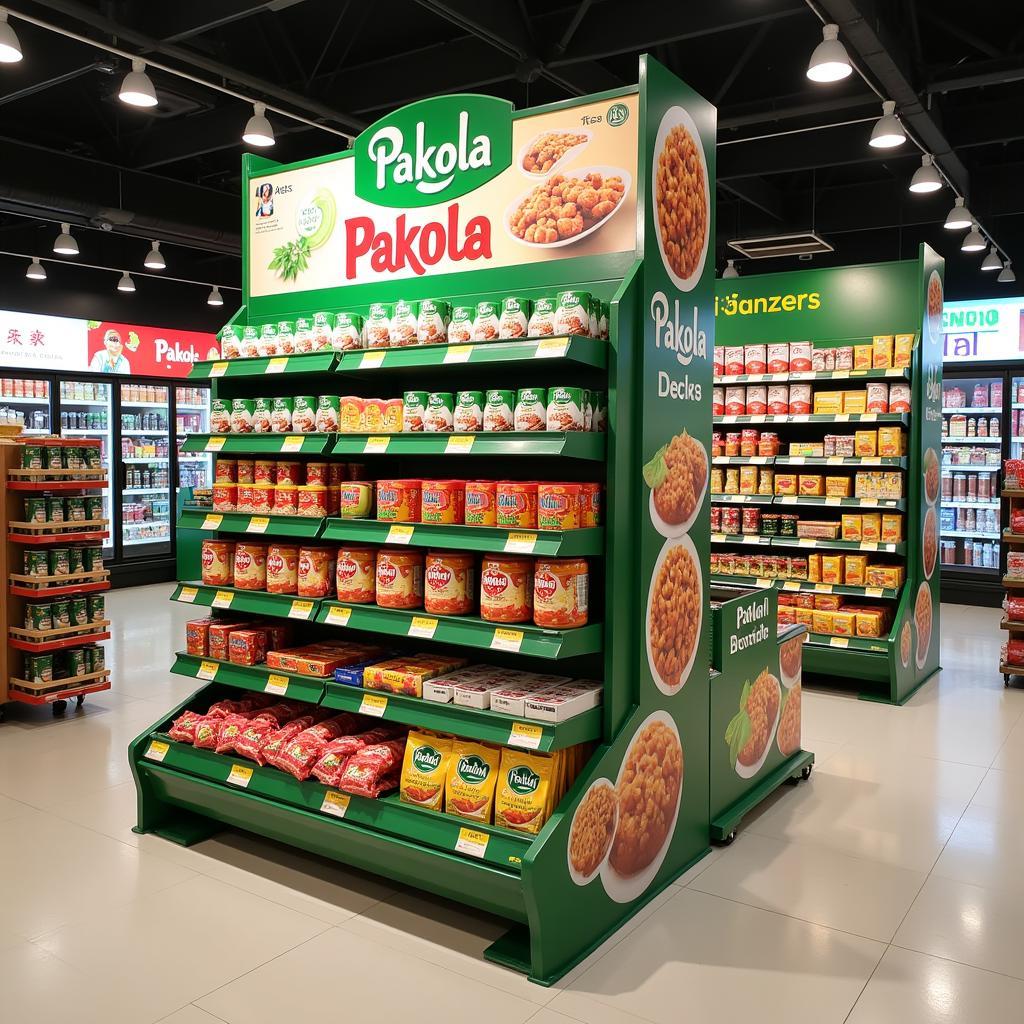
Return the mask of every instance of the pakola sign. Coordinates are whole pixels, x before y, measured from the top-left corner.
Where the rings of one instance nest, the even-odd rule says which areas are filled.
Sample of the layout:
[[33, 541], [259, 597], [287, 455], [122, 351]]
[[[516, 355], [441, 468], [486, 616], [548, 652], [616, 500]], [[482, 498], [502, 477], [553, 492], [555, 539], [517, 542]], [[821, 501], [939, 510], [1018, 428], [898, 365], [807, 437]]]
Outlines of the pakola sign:
[[464, 94], [421, 100], [390, 114], [365, 130], [354, 142], [355, 168], [354, 190], [357, 196], [375, 205], [399, 208], [430, 206], [466, 195], [497, 176], [512, 163], [512, 103], [484, 95]]

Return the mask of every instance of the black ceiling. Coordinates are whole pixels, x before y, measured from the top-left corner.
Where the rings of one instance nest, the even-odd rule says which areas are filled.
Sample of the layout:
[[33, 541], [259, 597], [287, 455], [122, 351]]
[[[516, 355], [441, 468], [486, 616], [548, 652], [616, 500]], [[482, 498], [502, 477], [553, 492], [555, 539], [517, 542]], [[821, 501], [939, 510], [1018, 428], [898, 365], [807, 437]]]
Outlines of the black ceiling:
[[[80, 234], [83, 260], [139, 268], [150, 238], [161, 238], [177, 276], [225, 284], [238, 283], [240, 133], [251, 110], [245, 103], [157, 70], [150, 70], [161, 104], [149, 111], [129, 108], [115, 98], [126, 61], [23, 21], [18, 12], [234, 88], [339, 130], [355, 133], [390, 109], [424, 96], [463, 90], [506, 96], [521, 108], [635, 82], [639, 53], [650, 52], [718, 105], [719, 112], [717, 265], [723, 266], [729, 238], [814, 229], [837, 248], [817, 266], [907, 257], [925, 240], [946, 255], [948, 292], [961, 298], [1016, 290], [976, 271], [980, 258], [959, 254], [959, 237], [940, 227], [953, 198], [948, 189], [924, 199], [906, 191], [920, 154], [911, 144], [883, 153], [866, 144], [880, 100], [857, 74], [837, 85], [815, 85], [804, 74], [809, 55], [821, 37], [821, 21], [805, 0], [596, 0], [562, 4], [527, 0], [210, 0], [77, 2], [73, 0], [17, 0], [9, 5], [25, 57], [19, 65], [0, 65], [0, 251], [48, 253], [54, 233], [53, 218], [114, 227]], [[898, 102], [901, 115], [963, 190], [983, 226], [1024, 269], [1024, 26], [1016, 1], [816, 0], [814, 8], [841, 25], [841, 39], [878, 89]], [[272, 114], [278, 142], [270, 154], [285, 162], [343, 148], [343, 138]], [[745, 273], [809, 265], [774, 259], [740, 266]], [[23, 272], [18, 263], [0, 260], [0, 276]]]

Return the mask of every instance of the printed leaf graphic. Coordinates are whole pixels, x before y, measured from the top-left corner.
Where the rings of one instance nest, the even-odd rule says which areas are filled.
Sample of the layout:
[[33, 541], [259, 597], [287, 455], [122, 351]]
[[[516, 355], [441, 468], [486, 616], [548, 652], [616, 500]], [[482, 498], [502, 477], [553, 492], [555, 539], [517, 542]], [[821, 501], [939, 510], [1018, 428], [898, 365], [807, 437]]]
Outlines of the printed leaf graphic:
[[93, 320], [89, 320], [91, 321], [87, 321], [87, 328], [91, 330], [95, 329], [99, 327], [101, 322]]
[[751, 733], [751, 723], [745, 707], [737, 713], [730, 722], [726, 731], [725, 740], [729, 746], [730, 756], [730, 764], [735, 765], [741, 752], [749, 741]]
[[660, 486], [668, 475], [668, 469], [665, 457], [668, 447], [667, 443], [661, 447], [643, 468], [642, 474], [645, 481], [652, 490]]

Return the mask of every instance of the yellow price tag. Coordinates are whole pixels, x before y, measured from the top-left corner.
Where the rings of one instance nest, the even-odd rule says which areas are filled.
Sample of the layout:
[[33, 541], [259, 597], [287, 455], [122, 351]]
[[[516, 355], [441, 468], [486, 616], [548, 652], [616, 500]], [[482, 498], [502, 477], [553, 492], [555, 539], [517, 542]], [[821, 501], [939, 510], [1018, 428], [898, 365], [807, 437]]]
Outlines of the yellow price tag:
[[204, 660], [201, 663], [195, 677], [209, 681], [213, 681], [218, 673], [219, 666], [216, 662]]
[[268, 676], [266, 684], [264, 688], [264, 692], [270, 693], [281, 696], [286, 695], [289, 683], [289, 677], [279, 674], [272, 674]]
[[490, 648], [493, 649], [509, 651], [519, 653], [524, 637], [524, 631], [520, 630], [505, 628], [496, 628], [492, 637]]
[[873, 587], [865, 587], [865, 596], [877, 598], [881, 598], [883, 595], [883, 588]]
[[488, 833], [463, 827], [459, 829], [459, 834], [455, 846], [455, 851], [474, 857], [481, 858], [485, 856], [489, 838]]
[[334, 790], [328, 790], [325, 794], [320, 808], [321, 812], [340, 818], [344, 818], [350, 803], [351, 798], [349, 794], [344, 793]]
[[198, 593], [198, 588], [189, 586], [182, 586], [177, 600], [184, 603], [193, 603]]
[[304, 439], [301, 435], [289, 435], [284, 438], [281, 444], [280, 453], [292, 453], [301, 452]]
[[266, 516], [253, 516], [247, 525], [246, 530], [247, 533], [265, 533], [270, 524], [270, 519]]
[[206, 530], [215, 530], [219, 529], [223, 520], [223, 515], [219, 514], [207, 514], [202, 525], [201, 529]]
[[767, 588], [773, 586], [772, 580], [765, 578], [757, 578], [756, 585], [760, 588]]
[[414, 526], [402, 524], [394, 524], [390, 526], [386, 540], [386, 543], [393, 544], [409, 544], [414, 534]]
[[156, 740], [152, 740], [144, 755], [147, 759], [162, 762], [168, 753], [170, 748], [168, 743]]
[[874, 507], [878, 505], [878, 499], [873, 497], [866, 497], [860, 499], [861, 505], [867, 507]]
[[475, 439], [474, 435], [451, 435], [448, 438], [445, 450], [445, 454], [464, 454], [468, 453], [472, 450]]
[[230, 607], [232, 603], [234, 595], [231, 591], [218, 590], [212, 602], [212, 607], [226, 609]]
[[508, 741], [508, 745], [531, 749], [538, 749], [543, 737], [543, 727], [534, 723], [514, 722], [511, 728]]
[[407, 635], [416, 637], [430, 639], [433, 637], [439, 621], [435, 618], [420, 616], [414, 616], [410, 623]]
[[864, 413], [860, 414], [859, 419], [863, 422], [873, 422], [877, 420], [877, 414], [872, 412], [873, 413]]
[[237, 764], [233, 764], [230, 770], [226, 781], [230, 784], [246, 789], [253, 775], [253, 768]]
[[798, 542], [798, 546], [801, 547], [813, 548], [817, 546], [818, 541], [814, 538], [799, 538]]
[[383, 349], [363, 351], [358, 369], [372, 369], [379, 368], [384, 362], [387, 352]]
[[841, 370], [836, 370], [832, 372], [832, 379], [845, 379], [850, 377], [850, 370], [846, 369]]
[[292, 601], [287, 617], [294, 619], [308, 620], [313, 610], [314, 602], [310, 600], [299, 600], [297, 599]]
[[849, 645], [849, 639], [845, 637], [831, 637], [829, 642], [831, 647], [842, 648], [847, 648]]
[[532, 554], [535, 548], [537, 537], [537, 533], [517, 532], [511, 532], [508, 536], [504, 548], [504, 552], [514, 552]]
[[724, 533], [711, 533], [711, 540], [714, 542], [725, 542], [727, 538]]
[[326, 623], [342, 626], [348, 625], [352, 610], [348, 607], [332, 606], [329, 610], [326, 619]]
[[833, 592], [833, 585], [824, 583], [815, 583], [814, 588], [816, 592], [830, 594]]
[[363, 454], [378, 454], [387, 452], [389, 444], [389, 437], [385, 436], [372, 436], [367, 438], [363, 450]]
[[388, 703], [388, 699], [385, 695], [373, 693], [364, 693], [359, 709], [359, 713], [382, 718], [386, 711]]
[[212, 364], [209, 373], [209, 378], [216, 378], [223, 377], [226, 373], [228, 369], [228, 363], [224, 361], [217, 361]]
[[535, 351], [534, 358], [554, 358], [563, 357], [566, 353], [569, 342], [568, 337], [549, 337], [543, 339], [539, 342]]
[[834, 418], [836, 422], [848, 422], [850, 419], [850, 414], [846, 413], [840, 413], [836, 414]]
[[288, 356], [283, 357], [276, 357], [269, 360], [264, 372], [266, 374], [276, 374], [285, 372], [288, 364]]
[[837, 506], [841, 504], [841, 498], [834, 496], [826, 497], [825, 504], [828, 506]]
[[226, 440], [225, 436], [217, 436], [208, 438], [205, 448], [205, 452], [220, 452], [224, 447]]
[[826, 460], [826, 465], [841, 465], [843, 462], [843, 457], [839, 456], [829, 456]]
[[787, 591], [800, 591], [800, 583], [796, 581], [787, 581], [783, 583], [783, 589]]
[[860, 550], [871, 551], [878, 551], [878, 542], [872, 541], [864, 541], [860, 543]]
[[470, 360], [473, 350], [473, 345], [461, 345], [448, 348], [444, 355], [443, 364], [453, 364], [466, 363]]

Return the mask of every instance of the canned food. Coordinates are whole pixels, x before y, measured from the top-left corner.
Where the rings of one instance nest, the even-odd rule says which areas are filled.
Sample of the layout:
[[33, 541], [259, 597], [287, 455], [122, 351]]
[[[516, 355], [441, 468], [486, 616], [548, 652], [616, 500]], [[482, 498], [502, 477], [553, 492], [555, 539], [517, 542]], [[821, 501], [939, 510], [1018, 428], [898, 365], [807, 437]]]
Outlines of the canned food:
[[446, 300], [432, 299], [424, 299], [419, 304], [419, 311], [416, 323], [416, 334], [417, 342], [422, 345], [443, 343], [447, 342], [447, 332], [450, 315], [450, 304]]
[[292, 401], [292, 430], [298, 433], [309, 433], [315, 430], [318, 405], [316, 397], [311, 395], [296, 395]]
[[363, 413], [362, 428], [365, 432], [377, 434], [385, 432], [385, 414], [386, 404], [385, 400], [376, 398], [368, 398], [363, 401]]
[[41, 497], [24, 498], [24, 521], [31, 523], [43, 523], [47, 522], [47, 502], [45, 498]]
[[423, 480], [422, 484], [421, 499], [421, 519], [422, 523], [443, 524], [464, 524], [465, 492], [465, 480]]
[[603, 521], [603, 489], [601, 484], [594, 482], [586, 482], [581, 485], [582, 493], [581, 511], [582, 515], [582, 526], [587, 528], [599, 526]]
[[272, 429], [272, 419], [273, 399], [268, 397], [254, 399], [252, 418], [252, 429], [254, 433], [269, 433]]
[[25, 610], [24, 629], [38, 632], [48, 632], [55, 628], [53, 623], [51, 603], [26, 603]]
[[500, 339], [516, 340], [527, 337], [532, 303], [528, 298], [517, 296], [510, 296], [502, 299], [498, 335]]
[[405, 347], [417, 344], [417, 325], [419, 310], [419, 303], [406, 300], [398, 300], [395, 305], [390, 327], [390, 343], [392, 347]]
[[546, 430], [547, 416], [547, 403], [548, 393], [546, 388], [524, 388], [517, 391], [514, 413], [514, 430], [519, 431], [541, 431]]
[[212, 433], [229, 433], [231, 429], [231, 405], [227, 399], [213, 398], [211, 402], [210, 413], [210, 427]]
[[378, 480], [376, 489], [377, 509], [377, 520], [383, 521], [403, 523], [420, 521], [421, 509], [422, 480]]
[[234, 433], [253, 433], [253, 415], [255, 408], [255, 399], [236, 398], [231, 401], [230, 430]]
[[253, 513], [255, 510], [255, 501], [254, 484], [237, 484], [236, 511], [244, 513]]
[[328, 488], [324, 485], [301, 485], [296, 488], [297, 500], [296, 515], [315, 518], [325, 518], [330, 514]]
[[203, 540], [201, 552], [202, 568], [202, 581], [204, 585], [217, 586], [228, 586], [232, 584], [233, 574], [234, 552], [235, 546], [233, 542], [216, 540]]
[[484, 300], [476, 304], [472, 332], [472, 340], [480, 342], [496, 340], [499, 336], [500, 324], [500, 307], [498, 301]]
[[759, 533], [760, 527], [760, 510], [756, 507], [744, 507], [742, 510], [742, 533], [755, 535]]
[[306, 462], [306, 472], [305, 483], [308, 485], [322, 485], [326, 486], [330, 481], [330, 476], [329, 463], [317, 461]]
[[361, 349], [363, 344], [364, 321], [361, 315], [341, 312], [335, 315], [331, 338], [331, 345], [335, 351], [345, 351]]
[[213, 496], [213, 508], [215, 512], [231, 512], [236, 510], [238, 485], [234, 483], [216, 482], [212, 488]]
[[377, 552], [375, 573], [376, 589], [376, 602], [380, 607], [403, 608], [418, 608], [423, 604], [424, 588], [423, 584], [424, 556], [421, 552], [382, 548]]
[[83, 649], [73, 649], [64, 652], [64, 660], [68, 676], [73, 677], [83, 676], [87, 673], [86, 657]]
[[70, 575], [78, 575], [86, 572], [84, 549], [80, 547], [73, 546], [68, 549], [68, 554], [69, 558], [68, 562]]
[[320, 395], [317, 400], [317, 411], [315, 419], [315, 429], [319, 432], [337, 432], [340, 428], [340, 398], [336, 395]]
[[448, 327], [447, 338], [449, 344], [459, 344], [471, 341], [473, 336], [473, 323], [475, 316], [475, 306], [454, 305], [451, 310], [451, 315]]
[[256, 484], [270, 484], [272, 485], [276, 483], [276, 462], [271, 459], [254, 459], [253, 482]]
[[584, 389], [576, 387], [553, 387], [548, 391], [547, 430], [554, 431], [580, 431], [584, 430], [585, 413]]
[[384, 422], [383, 429], [385, 433], [402, 433], [404, 416], [404, 403], [402, 399], [397, 398], [385, 399], [384, 412]]
[[433, 614], [460, 615], [472, 613], [475, 597], [475, 557], [469, 553], [447, 552], [428, 552], [425, 561], [423, 602], [425, 610]]
[[497, 483], [492, 481], [467, 481], [465, 489], [465, 524], [471, 526], [495, 526], [497, 521], [496, 498]]
[[329, 486], [336, 486], [348, 479], [347, 474], [347, 467], [345, 463], [335, 462], [327, 463], [328, 470], [327, 475], [327, 482]]
[[44, 463], [46, 468], [52, 470], [60, 470], [66, 467], [62, 446], [58, 445], [47, 445], [44, 449]]
[[494, 555], [484, 556], [481, 566], [480, 616], [487, 621], [514, 623], [530, 621], [532, 617], [534, 589], [532, 559]]
[[292, 420], [294, 403], [292, 397], [276, 397], [272, 400], [271, 413], [271, 432], [286, 433], [292, 429]]
[[51, 548], [48, 553], [48, 567], [50, 576], [67, 576], [70, 572], [70, 556], [68, 548]]
[[403, 397], [403, 432], [423, 432], [425, 423], [428, 392], [419, 391], [406, 391]]
[[544, 297], [534, 300], [533, 312], [528, 325], [528, 336], [533, 337], [540, 337], [553, 336], [555, 329], [555, 313], [557, 306], [557, 299], [553, 297]]
[[457, 393], [454, 415], [454, 429], [458, 432], [478, 432], [483, 430], [483, 420], [485, 400], [483, 391], [461, 391]]
[[336, 562], [335, 549], [324, 547], [304, 547], [299, 550], [297, 577], [297, 592], [300, 597], [317, 598], [326, 598], [333, 592]]
[[233, 575], [233, 584], [236, 588], [246, 590], [265, 590], [267, 581], [266, 572], [266, 561], [267, 545], [248, 542], [238, 542], [235, 547]]
[[105, 617], [105, 603], [103, 594], [91, 594], [87, 596], [89, 617], [89, 621], [94, 622], [104, 621]]
[[78, 496], [70, 496], [65, 499], [66, 513], [66, 521], [71, 522], [83, 522], [86, 518], [84, 497]]
[[581, 558], [564, 558], [560, 559], [539, 559], [535, 565], [534, 586], [534, 621], [536, 625], [548, 628], [577, 628], [586, 624], [588, 617], [588, 562]]
[[583, 489], [581, 484], [571, 483], [540, 483], [537, 488], [537, 525], [540, 530], [564, 530], [580, 528], [583, 524]]
[[454, 394], [449, 392], [429, 393], [427, 400], [426, 412], [424, 420], [424, 431], [429, 432], [451, 432], [454, 428]]
[[266, 557], [266, 589], [268, 593], [281, 594], [292, 594], [297, 593], [299, 548], [295, 545], [273, 543], [268, 546]]
[[538, 486], [537, 482], [498, 482], [496, 490], [497, 527], [537, 528], [537, 506]]
[[49, 575], [49, 560], [47, 551], [25, 550], [23, 558], [24, 575], [42, 577]]
[[69, 599], [55, 599], [51, 604], [51, 615], [54, 629], [63, 628], [71, 627], [71, 618], [70, 603]]
[[363, 546], [348, 546], [339, 549], [336, 566], [336, 587], [338, 600], [353, 603], [370, 604], [376, 601], [376, 563], [377, 549]]
[[22, 462], [21, 464], [23, 469], [44, 469], [44, 452], [43, 447], [37, 444], [27, 444], [22, 446]]
[[[61, 523], [65, 521], [65, 503], [63, 497], [55, 496], [50, 496], [46, 498], [46, 517], [49, 522], [54, 523]], [[102, 500], [100, 497], [100, 507], [102, 510]]]
[[339, 485], [339, 516], [343, 518], [364, 518], [369, 516], [372, 510], [374, 491], [374, 484], [360, 481], [349, 481]]
[[554, 328], [556, 334], [572, 334], [586, 336], [590, 336], [590, 309], [592, 298], [591, 293], [572, 291], [558, 292]]
[[87, 660], [87, 669], [90, 674], [102, 672], [105, 668], [105, 656], [103, 647], [98, 645], [85, 648]]
[[254, 460], [248, 459], [237, 460], [237, 482], [240, 484], [253, 484], [255, 481], [255, 465]]
[[390, 346], [391, 342], [390, 334], [391, 330], [391, 323], [394, 311], [391, 304], [383, 303], [374, 303], [370, 305], [364, 327], [366, 346], [370, 348], [386, 348]]
[[[290, 354], [296, 350], [296, 336], [299, 322], [281, 321], [277, 323], [276, 352], [282, 354]], [[308, 321], [304, 321], [302, 331], [303, 345], [310, 336]]]
[[276, 489], [275, 485], [271, 483], [254, 483], [251, 488], [251, 509], [253, 513], [267, 514], [272, 513]]
[[89, 624], [88, 605], [87, 598], [84, 596], [73, 596], [70, 600], [70, 624], [73, 626], [83, 626]]
[[217, 458], [215, 462], [214, 473], [214, 483], [237, 483], [237, 459]]
[[483, 420], [483, 431], [512, 431], [514, 427], [514, 411], [516, 395], [516, 391], [495, 389], [487, 391]]
[[53, 656], [49, 654], [25, 654], [24, 659], [24, 672], [27, 680], [36, 683], [48, 683], [53, 681]]

